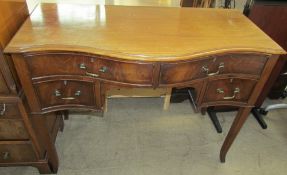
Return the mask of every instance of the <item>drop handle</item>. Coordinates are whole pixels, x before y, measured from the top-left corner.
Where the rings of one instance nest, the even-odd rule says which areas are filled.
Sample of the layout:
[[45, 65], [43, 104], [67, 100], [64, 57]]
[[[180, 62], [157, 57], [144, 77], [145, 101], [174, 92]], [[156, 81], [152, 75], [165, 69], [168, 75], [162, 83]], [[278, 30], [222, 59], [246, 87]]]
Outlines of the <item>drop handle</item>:
[[2, 152], [2, 158], [3, 160], [7, 160], [10, 159], [10, 153], [8, 152]]
[[218, 67], [218, 70], [215, 72], [211, 73], [209, 72], [209, 68], [207, 66], [203, 66], [202, 69], [202, 71], [206, 73], [207, 76], [211, 76], [218, 75], [222, 69], [224, 69], [225, 66], [223, 62], [221, 62]]
[[[236, 96], [239, 92], [240, 94], [240, 89], [239, 88], [235, 88], [233, 94], [233, 96], [227, 96], [226, 98], [226, 96], [222, 98], [225, 100], [230, 100], [235, 99]], [[222, 88], [218, 88], [217, 91], [217, 93], [222, 94], [224, 94], [225, 93], [223, 89]]]
[[105, 66], [104, 66], [100, 68], [99, 71], [99, 72], [106, 73], [108, 70], [109, 69]]
[[6, 110], [6, 105], [7, 104], [3, 103], [2, 108], [0, 111], [0, 116], [3, 116], [5, 114]]
[[[94, 78], [99, 77], [99, 76], [100, 75], [96, 74], [86, 71], [85, 74], [86, 75]], [[85, 70], [87, 70], [87, 66], [83, 63], [81, 63], [80, 65], [79, 63], [79, 68]]]
[[61, 95], [62, 96], [61, 92], [60, 91], [56, 89], [54, 93], [54, 94], [56, 97], [60, 97], [63, 100], [75, 100], [77, 96], [78, 98], [81, 94], [81, 92], [82, 91], [78, 90], [74, 93], [74, 96], [66, 97], [61, 97]]

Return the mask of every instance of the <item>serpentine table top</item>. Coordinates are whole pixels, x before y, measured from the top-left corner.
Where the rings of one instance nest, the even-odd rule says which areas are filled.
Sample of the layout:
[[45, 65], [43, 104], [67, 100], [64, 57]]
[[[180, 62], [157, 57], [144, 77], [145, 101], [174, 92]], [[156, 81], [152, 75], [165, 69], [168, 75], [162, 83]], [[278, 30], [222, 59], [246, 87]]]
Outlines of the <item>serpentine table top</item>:
[[115, 57], [123, 59], [149, 61], [170, 61], [188, 59], [217, 53], [236, 52], [240, 51], [249, 52], [258, 52], [270, 54], [284, 54], [284, 50], [237, 10], [217, 9], [206, 9], [166, 7], [134, 7], [120, 6], [57, 4], [41, 4], [27, 20], [9, 44], [5, 51], [9, 53], [32, 52], [37, 51], [74, 51]]

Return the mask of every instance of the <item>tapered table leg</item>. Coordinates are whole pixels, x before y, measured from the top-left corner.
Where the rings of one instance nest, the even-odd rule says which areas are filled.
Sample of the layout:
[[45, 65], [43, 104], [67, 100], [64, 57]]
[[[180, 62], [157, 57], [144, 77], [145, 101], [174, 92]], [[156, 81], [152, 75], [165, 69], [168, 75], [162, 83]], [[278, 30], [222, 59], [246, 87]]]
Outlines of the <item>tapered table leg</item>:
[[220, 154], [220, 158], [221, 162], [225, 162], [226, 155], [233, 142], [238, 134], [240, 130], [245, 122], [251, 111], [252, 107], [241, 107], [238, 112], [236, 118], [235, 118], [231, 127], [227, 135], [221, 148]]

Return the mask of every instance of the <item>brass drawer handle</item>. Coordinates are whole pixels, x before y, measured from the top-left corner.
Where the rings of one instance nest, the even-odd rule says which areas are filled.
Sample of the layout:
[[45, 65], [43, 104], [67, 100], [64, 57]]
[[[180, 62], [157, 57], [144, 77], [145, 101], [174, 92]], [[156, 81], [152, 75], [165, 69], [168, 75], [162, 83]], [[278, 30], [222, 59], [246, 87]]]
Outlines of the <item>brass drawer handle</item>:
[[[60, 91], [57, 89], [56, 89], [54, 93], [54, 94], [56, 97], [60, 97], [62, 95]], [[65, 100], [74, 100], [77, 98], [73, 97], [63, 97], [60, 99]], [[81, 91], [79, 90], [75, 92], [74, 96], [80, 96], [81, 95]]]
[[[96, 78], [94, 77], [99, 77], [99, 75], [97, 74], [91, 73], [87, 71], [86, 71], [85, 75], [90, 76]], [[83, 63], [82, 62], [79, 66], [80, 69], [86, 70], [87, 68], [87, 66]]]
[[221, 62], [218, 67], [218, 68], [217, 72], [211, 73], [209, 73], [209, 68], [207, 66], [203, 66], [202, 69], [202, 71], [206, 73], [207, 76], [211, 76], [218, 75], [220, 73], [221, 69], [224, 69], [224, 64], [225, 63]]
[[86, 71], [85, 75], [86, 74], [88, 76], [95, 77], [99, 77], [99, 75], [97, 74], [91, 73]]
[[6, 110], [6, 105], [7, 104], [3, 103], [3, 106], [0, 112], [0, 116], [3, 116], [5, 114]]
[[108, 70], [109, 69], [105, 66], [104, 66], [100, 68], [99, 71], [99, 72], [106, 73]]
[[75, 97], [63, 97], [60, 99], [65, 100], [75, 100]]
[[[230, 100], [235, 99], [236, 95], [236, 94], [240, 93], [240, 89], [239, 88], [235, 88], [233, 94], [233, 96], [227, 97], [223, 97], [224, 100]], [[222, 88], [218, 88], [217, 91], [217, 93], [222, 94], [224, 94], [224, 90]]]
[[10, 153], [8, 152], [2, 152], [2, 158], [3, 160], [7, 160], [10, 159]]

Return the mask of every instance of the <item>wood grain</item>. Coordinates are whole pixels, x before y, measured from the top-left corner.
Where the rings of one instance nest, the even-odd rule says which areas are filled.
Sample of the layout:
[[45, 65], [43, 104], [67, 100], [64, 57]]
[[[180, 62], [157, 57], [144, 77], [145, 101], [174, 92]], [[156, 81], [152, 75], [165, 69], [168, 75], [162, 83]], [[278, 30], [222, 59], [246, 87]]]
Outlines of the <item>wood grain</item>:
[[218, 53], [242, 51], [249, 52], [262, 52], [272, 54], [282, 54], [286, 52], [237, 10], [210, 9], [176, 8], [152, 7], [105, 6], [99, 5], [41, 4], [34, 12], [17, 33], [5, 50], [6, 53], [13, 53], [43, 51], [75, 51], [102, 55], [125, 59], [152, 61], [162, 61], [181, 60]]

